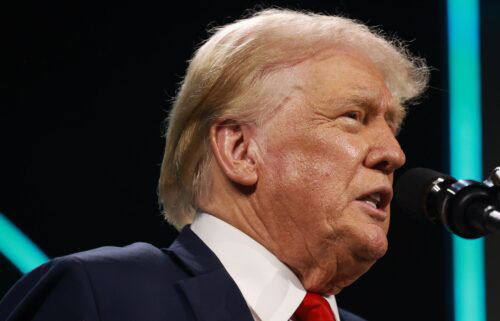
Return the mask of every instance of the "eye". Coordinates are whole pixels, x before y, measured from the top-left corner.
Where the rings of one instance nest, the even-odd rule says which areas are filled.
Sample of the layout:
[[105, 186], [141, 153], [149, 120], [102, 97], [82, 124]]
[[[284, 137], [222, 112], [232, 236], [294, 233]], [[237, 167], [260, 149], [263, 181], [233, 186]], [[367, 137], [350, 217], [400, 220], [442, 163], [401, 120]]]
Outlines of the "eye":
[[346, 117], [356, 121], [362, 121], [362, 116], [361, 112], [357, 111], [349, 111], [342, 116], [345, 117]]

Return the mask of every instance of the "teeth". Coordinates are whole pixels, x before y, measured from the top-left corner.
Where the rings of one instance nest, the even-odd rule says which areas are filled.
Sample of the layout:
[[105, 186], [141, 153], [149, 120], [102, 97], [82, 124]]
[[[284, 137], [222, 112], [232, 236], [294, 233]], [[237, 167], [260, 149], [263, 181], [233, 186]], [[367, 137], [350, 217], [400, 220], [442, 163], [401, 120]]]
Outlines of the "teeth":
[[370, 194], [364, 201], [366, 203], [376, 209], [381, 200], [381, 196], [380, 193], [372, 193], [374, 194]]
[[376, 203], [370, 200], [365, 200], [364, 202], [374, 208], [377, 209], [377, 207]]

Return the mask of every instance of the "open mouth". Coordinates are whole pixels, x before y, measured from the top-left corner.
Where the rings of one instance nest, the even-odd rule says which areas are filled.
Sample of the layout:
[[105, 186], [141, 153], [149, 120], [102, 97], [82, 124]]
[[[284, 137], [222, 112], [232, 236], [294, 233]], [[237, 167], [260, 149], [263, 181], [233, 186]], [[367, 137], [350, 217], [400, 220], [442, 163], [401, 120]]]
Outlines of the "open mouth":
[[363, 202], [372, 208], [382, 210], [386, 208], [392, 198], [392, 194], [391, 189], [387, 188], [379, 188], [360, 197], [356, 200]]
[[381, 201], [381, 197], [380, 193], [376, 193], [378, 192], [367, 195], [367, 196], [360, 199], [362, 201], [375, 209], [379, 209], [380, 207]]

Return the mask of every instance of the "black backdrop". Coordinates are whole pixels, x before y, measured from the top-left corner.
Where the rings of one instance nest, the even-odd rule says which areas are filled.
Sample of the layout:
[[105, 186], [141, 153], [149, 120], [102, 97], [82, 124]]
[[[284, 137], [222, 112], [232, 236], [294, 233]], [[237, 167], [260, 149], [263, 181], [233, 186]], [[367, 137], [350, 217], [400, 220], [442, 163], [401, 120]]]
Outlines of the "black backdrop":
[[[422, 105], [412, 108], [399, 139], [409, 159], [405, 168], [420, 166], [446, 171], [447, 139], [445, 123], [447, 106], [445, 8], [443, 1], [428, 0], [412, 1], [383, 0], [379, 1], [245, 1], [221, 2], [112, 1], [95, 4], [79, 1], [29, 3], [21, 1], [0, 5], [2, 56], [0, 68], [0, 210], [51, 257], [105, 245], [123, 245], [136, 241], [146, 241], [162, 247], [170, 243], [176, 232], [161, 220], [157, 204], [156, 188], [163, 147], [163, 120], [193, 50], [206, 35], [206, 27], [230, 22], [249, 8], [275, 6], [344, 14], [408, 40], [410, 50], [424, 57], [433, 68], [431, 86]], [[400, 320], [445, 320], [449, 315], [447, 307], [447, 245], [442, 228], [415, 221], [395, 209], [389, 237], [391, 244], [388, 254], [376, 264], [372, 270], [338, 296], [339, 304], [373, 321]], [[20, 277], [20, 273], [0, 254], [0, 296]]]

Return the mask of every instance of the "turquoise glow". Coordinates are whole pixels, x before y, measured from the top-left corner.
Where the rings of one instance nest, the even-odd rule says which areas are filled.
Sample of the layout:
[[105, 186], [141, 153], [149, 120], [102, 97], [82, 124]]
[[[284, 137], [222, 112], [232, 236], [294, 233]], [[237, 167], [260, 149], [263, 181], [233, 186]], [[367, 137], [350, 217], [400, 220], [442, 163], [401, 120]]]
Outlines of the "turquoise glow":
[[[450, 161], [451, 175], [461, 179], [467, 179], [482, 180], [481, 94], [479, 8], [479, 0], [447, 0], [448, 18], [449, 56], [450, 108]], [[454, 309], [455, 321], [486, 321], [486, 306], [484, 264], [484, 245], [482, 239], [474, 240], [466, 240], [453, 235], [453, 267]]]
[[8, 259], [23, 273], [29, 272], [38, 266], [46, 262], [48, 258], [41, 250], [1, 213], [0, 214], [0, 252]]

